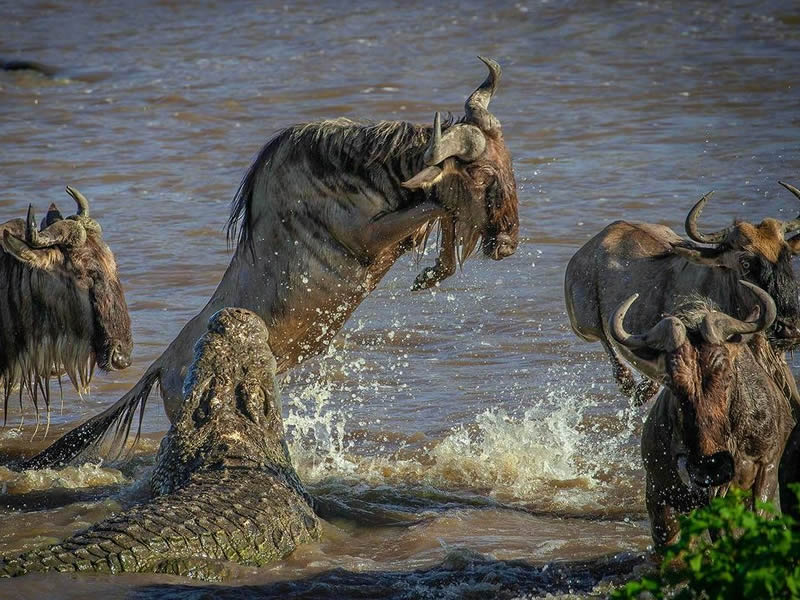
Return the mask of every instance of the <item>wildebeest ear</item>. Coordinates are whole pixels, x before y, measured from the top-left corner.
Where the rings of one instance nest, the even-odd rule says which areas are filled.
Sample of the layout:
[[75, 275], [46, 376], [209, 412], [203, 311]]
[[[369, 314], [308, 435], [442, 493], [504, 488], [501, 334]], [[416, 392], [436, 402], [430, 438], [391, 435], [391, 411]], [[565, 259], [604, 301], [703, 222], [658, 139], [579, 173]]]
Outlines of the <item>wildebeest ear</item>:
[[441, 168], [435, 165], [427, 167], [411, 178], [400, 185], [408, 189], [414, 189], [427, 188], [438, 182], [441, 178], [443, 172]]
[[724, 256], [726, 249], [714, 248], [690, 247], [687, 245], [677, 245], [672, 245], [673, 251], [688, 261], [706, 266], [730, 267], [725, 260]]
[[760, 316], [761, 310], [760, 306], [756, 305], [751, 311], [744, 321], [747, 323], [751, 323], [757, 321]]
[[63, 217], [59, 210], [54, 203], [51, 203], [47, 213], [43, 219], [41, 223], [40, 229], [45, 229], [50, 225], [58, 221], [63, 220]]
[[51, 262], [49, 252], [38, 252], [32, 249], [22, 240], [12, 234], [7, 229], [3, 233], [2, 246], [3, 250], [21, 262], [33, 268], [44, 269], [50, 266]]
[[786, 242], [793, 254], [800, 254], [800, 233], [788, 239]]

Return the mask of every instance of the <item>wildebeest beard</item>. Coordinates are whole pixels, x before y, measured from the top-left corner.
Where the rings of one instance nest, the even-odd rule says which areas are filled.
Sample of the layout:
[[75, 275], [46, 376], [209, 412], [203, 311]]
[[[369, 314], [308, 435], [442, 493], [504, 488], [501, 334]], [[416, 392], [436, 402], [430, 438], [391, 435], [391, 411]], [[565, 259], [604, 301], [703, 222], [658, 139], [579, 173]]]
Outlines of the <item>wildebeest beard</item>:
[[[49, 410], [51, 398], [51, 378], [56, 375], [61, 390], [61, 374], [65, 373], [80, 393], [85, 392], [90, 384], [96, 361], [92, 341], [70, 326], [72, 318], [81, 319], [84, 315], [70, 315], [66, 306], [63, 314], [56, 314], [41, 307], [42, 294], [52, 293], [52, 290], [41, 289], [40, 281], [43, 276], [8, 257], [0, 257], [3, 269], [8, 275], [8, 286], [1, 310], [0, 322], [7, 323], [0, 332], [0, 389], [3, 397], [3, 423], [7, 423], [9, 400], [18, 395], [21, 412], [24, 394], [28, 394], [35, 407], [38, 425], [40, 400], [47, 408], [49, 426]], [[63, 295], [78, 298], [87, 292], [76, 289], [74, 282], [65, 278], [61, 282]], [[27, 310], [18, 310], [25, 304], [29, 305]], [[13, 311], [15, 322], [9, 323]]]
[[471, 167], [473, 173], [478, 170], [483, 171], [483, 176], [492, 182], [483, 195], [476, 195], [469, 180], [456, 165], [456, 159], [451, 159], [445, 162], [442, 180], [427, 191], [428, 197], [446, 207], [454, 217], [458, 260], [461, 264], [472, 255], [481, 241], [484, 255], [492, 256], [496, 246], [498, 233], [513, 234], [515, 241], [518, 225], [518, 213], [516, 197], [516, 183], [511, 169], [494, 163], [477, 164]]

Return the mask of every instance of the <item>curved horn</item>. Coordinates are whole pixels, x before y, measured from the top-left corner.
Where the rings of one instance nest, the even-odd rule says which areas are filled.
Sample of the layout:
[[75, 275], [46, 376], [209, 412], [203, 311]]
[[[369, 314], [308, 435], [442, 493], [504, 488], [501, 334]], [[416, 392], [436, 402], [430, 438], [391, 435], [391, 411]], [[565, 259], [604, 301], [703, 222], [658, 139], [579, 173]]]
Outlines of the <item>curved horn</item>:
[[731, 336], [737, 334], [750, 334], [766, 330], [775, 320], [777, 312], [775, 303], [771, 296], [763, 289], [749, 282], [739, 279], [739, 283], [751, 289], [758, 299], [760, 303], [759, 317], [754, 321], [748, 322], [739, 320], [729, 315], [723, 314], [722, 318], [718, 317], [716, 325], [723, 339], [726, 339]]
[[622, 345], [633, 349], [646, 347], [644, 336], [629, 334], [624, 328], [623, 322], [629, 308], [638, 299], [639, 294], [635, 293], [618, 306], [609, 322], [609, 330], [615, 340]]
[[58, 245], [73, 247], [78, 247], [85, 243], [87, 236], [86, 229], [80, 221], [71, 219], [67, 219], [57, 222], [51, 225], [37, 235], [38, 242], [36, 247], [43, 248]]
[[39, 262], [38, 258], [35, 252], [31, 249], [27, 243], [14, 235], [8, 230], [3, 230], [3, 249], [11, 255], [21, 262], [28, 264], [35, 267]]
[[433, 131], [424, 155], [424, 160], [426, 165], [432, 165], [438, 163], [434, 159], [439, 151], [441, 144], [441, 139], [442, 135], [440, 113], [437, 111], [434, 116], [433, 127]]
[[608, 323], [608, 329], [614, 339], [621, 345], [631, 349], [641, 349], [645, 348], [662, 352], [670, 352], [682, 345], [686, 339], [686, 330], [684, 324], [675, 317], [667, 317], [662, 319], [645, 334], [630, 334], [625, 330], [623, 325], [624, 319], [630, 307], [638, 297], [638, 293], [632, 295], [618, 306]]
[[76, 189], [68, 185], [66, 187], [66, 191], [76, 202], [78, 206], [78, 210], [76, 214], [81, 217], [89, 218], [89, 204], [87, 199]]
[[498, 63], [493, 60], [479, 56], [477, 57], [489, 68], [489, 74], [485, 80], [468, 98], [465, 103], [465, 112], [468, 121], [477, 125], [482, 131], [489, 132], [499, 131], [501, 127], [499, 120], [488, 111], [488, 106], [495, 92], [502, 73], [501, 69]]
[[425, 151], [424, 160], [427, 166], [437, 165], [451, 156], [455, 156], [464, 161], [469, 162], [474, 160], [484, 152], [486, 145], [486, 141], [483, 133], [477, 126], [465, 124], [457, 124], [451, 127], [443, 134], [442, 132], [440, 115], [437, 111], [434, 118], [433, 131], [428, 146]]
[[57, 245], [76, 247], [85, 243], [87, 235], [86, 230], [86, 225], [91, 223], [91, 219], [83, 219], [79, 217], [71, 217], [65, 220], [57, 220], [40, 231], [36, 226], [32, 205], [29, 205], [25, 229], [25, 244], [33, 249], [47, 248]]
[[700, 215], [706, 203], [714, 192], [710, 191], [701, 198], [688, 213], [685, 223], [686, 234], [693, 240], [700, 243], [717, 244], [725, 240], [732, 227], [729, 227], [714, 233], [705, 234], [700, 232], [697, 228], [697, 219]]
[[[783, 232], [784, 234], [791, 233], [795, 231], [800, 230], [800, 215], [798, 217], [790, 221], [784, 222], [782, 226]], [[790, 184], [786, 183], [782, 181], [777, 182], [784, 187], [799, 199], [800, 199], [800, 190], [794, 186]]]
[[33, 210], [32, 204], [29, 204], [26, 221], [25, 240], [30, 246], [35, 247], [39, 246], [39, 231], [36, 224], [36, 219]]

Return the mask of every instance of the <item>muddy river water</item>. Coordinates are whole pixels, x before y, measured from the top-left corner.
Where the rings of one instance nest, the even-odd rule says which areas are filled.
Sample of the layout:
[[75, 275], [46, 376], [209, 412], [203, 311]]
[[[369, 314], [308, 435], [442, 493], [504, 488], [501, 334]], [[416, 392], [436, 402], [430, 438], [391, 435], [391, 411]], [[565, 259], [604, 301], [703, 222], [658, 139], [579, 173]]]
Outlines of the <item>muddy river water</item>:
[[[360, 517], [327, 524], [324, 539], [265, 569], [241, 569], [216, 593], [239, 598], [255, 591], [285, 595], [437, 598], [490, 597], [505, 580], [517, 580], [519, 595], [586, 593], [600, 577], [585, 577], [575, 561], [600, 559], [610, 574], [650, 544], [638, 444], [645, 408], [632, 408], [616, 389], [600, 346], [582, 342], [570, 330], [563, 302], [563, 268], [576, 249], [605, 225], [619, 218], [662, 223], [681, 231], [686, 212], [703, 193], [717, 190], [702, 219], [707, 228], [720, 228], [734, 219], [793, 218], [800, 206], [776, 181], [800, 182], [800, 8], [793, 2], [577, 2], [455, 2], [291, 3], [124, 1], [116, 2], [0, 1], [0, 58], [37, 60], [60, 69], [54, 78], [30, 72], [0, 72], [0, 221], [23, 216], [30, 201], [42, 214], [51, 200], [72, 209], [63, 187], [70, 183], [86, 195], [117, 258], [132, 317], [136, 345], [133, 365], [123, 373], [97, 373], [90, 394], [80, 399], [69, 386], [54, 404], [48, 439], [32, 438], [35, 415], [30, 405], [9, 408], [8, 426], [0, 431], [0, 448], [5, 455], [29, 454], [122, 395], [206, 301], [230, 259], [223, 229], [238, 182], [261, 145], [286, 125], [329, 117], [429, 121], [436, 110], [461, 114], [464, 98], [486, 76], [477, 54], [494, 57], [505, 73], [491, 110], [501, 119], [514, 160], [520, 199], [521, 241], [515, 256], [499, 262], [476, 258], [434, 291], [410, 292], [414, 276], [435, 257], [402, 258], [351, 318], [326, 355], [308, 362], [284, 380], [283, 403], [293, 460], [312, 492], [340, 502]], [[134, 456], [38, 473], [0, 469], [0, 554], [8, 554], [57, 540], [140, 499], [157, 443], [169, 425], [156, 394], [145, 410], [142, 443]], [[68, 576], [55, 574], [0, 582], [0, 598], [202, 597], [204, 584], [170, 576]], [[469, 562], [473, 571], [449, 579], [414, 570]], [[561, 579], [546, 574], [563, 567]]]

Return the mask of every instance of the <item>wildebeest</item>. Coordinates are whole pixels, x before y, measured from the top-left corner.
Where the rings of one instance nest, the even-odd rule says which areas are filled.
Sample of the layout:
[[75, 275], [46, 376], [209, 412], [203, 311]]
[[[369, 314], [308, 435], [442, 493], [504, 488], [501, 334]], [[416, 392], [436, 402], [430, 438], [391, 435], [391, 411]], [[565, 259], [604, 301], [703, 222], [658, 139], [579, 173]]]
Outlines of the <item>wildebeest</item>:
[[50, 396], [49, 381], [52, 373], [66, 373], [78, 391], [84, 391], [90, 381], [95, 364], [105, 371], [124, 369], [130, 365], [132, 348], [131, 322], [113, 254], [103, 240], [100, 224], [90, 217], [88, 200], [74, 188], [66, 187], [78, 206], [77, 214], [64, 219], [53, 203], [38, 229], [31, 205], [26, 220], [14, 219], [1, 225], [0, 258], [0, 383], [4, 400], [4, 421], [7, 417], [9, 396], [14, 388], [27, 391], [37, 408], [40, 394], [49, 410]]
[[649, 364], [652, 372], [659, 373], [664, 385], [644, 424], [641, 447], [646, 473], [646, 501], [654, 544], [658, 549], [674, 542], [679, 531], [677, 515], [708, 503], [712, 496], [725, 494], [730, 486], [752, 491], [752, 509], [757, 501], [766, 502], [773, 498], [777, 484], [777, 468], [786, 439], [793, 424], [792, 411], [787, 397], [773, 379], [774, 361], [780, 359], [763, 334], [776, 318], [776, 304], [765, 291], [745, 281], [740, 282], [758, 296], [758, 307], [746, 322], [720, 311], [709, 301], [696, 296], [686, 301], [675, 314], [664, 318], [643, 334], [628, 334], [622, 322], [638, 295], [633, 295], [621, 304], [609, 320], [608, 329], [615, 341]]
[[180, 409], [182, 381], [192, 357], [192, 347], [211, 315], [223, 307], [238, 306], [256, 312], [267, 324], [278, 374], [323, 350], [355, 309], [403, 253], [422, 244], [436, 221], [442, 219], [442, 247], [437, 266], [417, 277], [416, 287], [425, 287], [450, 275], [457, 256], [465, 260], [481, 240], [484, 254], [498, 260], [513, 254], [517, 244], [518, 216], [516, 185], [510, 157], [498, 119], [487, 110], [500, 78], [500, 67], [492, 60], [481, 58], [490, 71], [488, 77], [465, 101], [465, 116], [456, 122], [435, 116], [433, 127], [397, 121], [363, 123], [340, 119], [291, 126], [265, 144], [242, 181], [234, 199], [229, 224], [229, 239], [239, 236], [234, 256], [211, 300], [185, 327], [130, 392], [104, 412], [80, 426], [25, 465], [31, 467], [62, 463], [98, 439], [116, 422], [119, 431], [128, 432], [136, 407], [142, 407], [153, 385], [158, 381], [167, 415], [173, 422]]
[[[685, 226], [691, 241], [685, 240], [663, 225], [622, 221], [613, 222], [583, 246], [568, 263], [565, 279], [565, 299], [571, 325], [576, 334], [587, 341], [601, 341], [609, 357], [615, 377], [624, 395], [634, 394], [635, 382], [630, 370], [620, 362], [620, 356], [649, 378], [656, 377], [650, 364], [625, 348], [615, 344], [605, 326], [610, 315], [632, 290], [638, 290], [641, 296], [628, 317], [636, 330], [648, 329], [663, 316], [674, 312], [676, 299], [695, 293], [712, 300], [722, 312], [744, 319], [753, 308], [752, 298], [737, 285], [738, 279], [745, 279], [766, 290], [776, 302], [778, 317], [766, 335], [773, 347], [781, 351], [800, 343], [800, 285], [794, 275], [791, 262], [792, 257], [800, 252], [800, 236], [784, 239], [787, 234], [800, 230], [800, 218], [786, 221], [767, 218], [757, 225], [742, 221], [715, 233], [702, 233], [697, 226], [697, 220], [711, 194], [707, 194], [696, 203], [687, 216]], [[646, 378], [634, 395], [637, 403], [645, 402], [658, 388]], [[783, 361], [775, 367], [781, 371], [780, 378], [798, 401], [793, 377]], [[800, 199], [800, 189], [780, 183]], [[714, 244], [710, 248], [693, 243]]]

